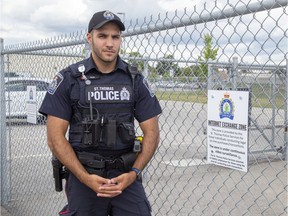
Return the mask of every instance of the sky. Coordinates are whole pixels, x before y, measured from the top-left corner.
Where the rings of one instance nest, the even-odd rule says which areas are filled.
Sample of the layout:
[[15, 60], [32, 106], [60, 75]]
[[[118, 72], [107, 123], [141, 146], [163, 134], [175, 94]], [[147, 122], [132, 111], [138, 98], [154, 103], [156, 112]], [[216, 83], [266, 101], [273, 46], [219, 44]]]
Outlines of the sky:
[[[165, 17], [165, 14], [170, 13], [175, 15], [175, 11], [183, 12], [185, 10], [193, 12], [196, 6], [201, 12], [205, 3], [209, 10], [215, 6], [214, 0], [116, 0], [16, 0], [0, 0], [0, 38], [4, 38], [4, 46], [21, 44], [48, 39], [71, 33], [82, 31], [86, 32], [88, 23], [94, 13], [103, 10], [110, 10], [118, 15], [128, 27], [130, 22], [140, 21], [146, 24], [145, 19], [149, 20], [150, 18]], [[285, 22], [286, 13], [284, 18], [282, 15], [283, 9], [270, 11], [267, 18], [267, 12], [262, 12], [241, 17], [233, 18], [228, 21], [224, 20], [219, 21], [216, 28], [213, 28], [214, 22], [207, 23], [208, 29], [212, 29], [218, 45], [223, 48], [224, 56], [233, 56], [236, 48], [240, 58], [244, 56], [251, 59], [257, 56], [259, 62], [264, 62], [283, 63], [283, 53], [287, 52], [287, 35], [283, 37], [283, 33], [288, 26]], [[217, 8], [222, 7], [227, 9], [228, 5], [233, 7], [255, 2], [267, 2], [271, 0], [217, 0]], [[179, 55], [175, 54], [175, 56], [180, 58], [183, 52], [178, 45]], [[196, 31], [188, 33], [185, 36], [188, 40]], [[280, 20], [276, 24], [282, 28], [278, 33], [279, 28], [275, 28], [275, 20]], [[200, 38], [201, 36], [197, 34], [193, 37]], [[197, 49], [200, 50], [199, 43], [197, 43]], [[198, 26], [190, 27], [195, 30]], [[184, 51], [186, 45], [182, 43]], [[192, 54], [198, 55], [197, 51]], [[271, 35], [266, 34], [271, 31]], [[181, 40], [186, 39], [181, 36]], [[184, 55], [190, 55], [190, 52]], [[277, 45], [278, 41], [282, 42]], [[256, 16], [256, 20], [252, 17]], [[254, 19], [253, 23], [250, 21]], [[240, 37], [241, 45], [239, 42]]]
[[60, 35], [77, 31], [86, 30], [89, 20], [95, 12], [105, 10], [110, 10], [115, 13], [122, 13], [117, 15], [122, 19], [125, 19], [126, 23], [134, 19], [142, 20], [146, 17], [155, 16], [171, 11], [194, 7], [201, 0], [147, 0], [143, 1], [139, 0], [76, 0], [19, 0], [15, 1], [11, 0], [0, 0], [0, 10], [1, 16], [0, 37], [4, 39], [4, 45], [23, 43], [38, 40], [49, 38]]

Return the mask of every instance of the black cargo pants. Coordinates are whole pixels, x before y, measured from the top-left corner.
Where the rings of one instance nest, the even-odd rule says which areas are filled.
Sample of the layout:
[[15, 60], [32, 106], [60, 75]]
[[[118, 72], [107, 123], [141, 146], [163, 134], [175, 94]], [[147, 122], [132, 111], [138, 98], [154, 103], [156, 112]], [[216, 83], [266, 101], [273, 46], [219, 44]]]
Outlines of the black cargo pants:
[[[145, 193], [141, 180], [137, 179], [134, 183], [127, 188], [119, 195], [113, 198], [109, 198], [97, 197], [96, 192], [95, 192], [80, 182], [74, 175], [70, 173], [67, 183], [66, 188], [68, 203], [67, 207], [60, 212], [59, 215], [66, 216], [132, 216], [151, 216], [151, 208]], [[121, 172], [117, 170], [109, 170], [107, 174], [111, 178], [115, 177], [121, 174]]]

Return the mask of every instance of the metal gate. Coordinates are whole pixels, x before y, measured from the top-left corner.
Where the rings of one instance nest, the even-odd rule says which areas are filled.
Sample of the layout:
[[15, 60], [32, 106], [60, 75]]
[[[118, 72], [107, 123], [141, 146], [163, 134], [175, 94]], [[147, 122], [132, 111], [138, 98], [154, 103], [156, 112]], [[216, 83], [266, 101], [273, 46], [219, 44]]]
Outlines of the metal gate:
[[[131, 63], [136, 64], [146, 77], [161, 103], [164, 112], [160, 117], [161, 142], [155, 156], [144, 172], [143, 181], [154, 215], [176, 215], [180, 216], [195, 215], [287, 215], [287, 124], [288, 89], [287, 66], [287, 0], [239, 2], [234, 6], [228, 1], [218, 1], [212, 6], [205, 5], [199, 6], [192, 11], [185, 10], [146, 19], [141, 23], [132, 20], [123, 36], [124, 38], [121, 54], [122, 58]], [[6, 47], [2, 39], [0, 44], [1, 98], [0, 112], [1, 136], [1, 203], [13, 216], [56, 215], [66, 202], [65, 193], [55, 193], [51, 163], [51, 155], [47, 146], [45, 120], [39, 118], [36, 124], [27, 123], [26, 117], [11, 114], [21, 108], [6, 101], [16, 97], [13, 80], [49, 80], [61, 69], [86, 57], [89, 53], [85, 39], [85, 32], [76, 32], [72, 34], [46, 40]], [[250, 90], [249, 159], [248, 173], [208, 164], [206, 158], [207, 152], [206, 122], [207, 118], [207, 89]]]

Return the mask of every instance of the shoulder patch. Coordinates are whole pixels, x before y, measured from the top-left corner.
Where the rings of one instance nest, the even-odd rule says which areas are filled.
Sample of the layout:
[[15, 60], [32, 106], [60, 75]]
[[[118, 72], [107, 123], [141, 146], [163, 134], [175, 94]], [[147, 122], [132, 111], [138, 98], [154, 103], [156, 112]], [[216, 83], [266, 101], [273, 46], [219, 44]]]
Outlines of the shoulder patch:
[[58, 73], [53, 79], [48, 88], [48, 93], [52, 95], [56, 92], [57, 88], [59, 87], [61, 83], [64, 79], [63, 75], [60, 73]]
[[146, 87], [149, 92], [151, 97], [154, 97], [155, 95], [151, 88], [150, 87], [146, 78], [143, 78], [143, 83], [145, 87]]

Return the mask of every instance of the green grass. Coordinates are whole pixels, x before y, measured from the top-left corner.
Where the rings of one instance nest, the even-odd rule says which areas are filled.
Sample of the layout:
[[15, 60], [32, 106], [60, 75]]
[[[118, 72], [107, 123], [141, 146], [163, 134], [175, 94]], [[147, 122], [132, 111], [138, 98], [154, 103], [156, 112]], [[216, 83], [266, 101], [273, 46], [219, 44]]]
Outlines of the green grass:
[[180, 101], [186, 102], [203, 103], [207, 103], [207, 95], [200, 91], [191, 92], [179, 91], [159, 91], [155, 93], [157, 94], [156, 95], [159, 100], [163, 100]]
[[[190, 92], [186, 91], [156, 91], [156, 95], [159, 100], [181, 101], [184, 102], [201, 103], [206, 104], [207, 102], [207, 92], [203, 90], [199, 90], [197, 91]], [[278, 92], [279, 93], [275, 95], [275, 103], [271, 101], [270, 95], [263, 91], [260, 91], [256, 89], [256, 90], [252, 92], [251, 97], [252, 103], [252, 107], [268, 108], [272, 108], [274, 104], [275, 104], [276, 108], [279, 109], [284, 109], [284, 102], [285, 104], [284, 96], [285, 98], [283, 91], [282, 93]]]

